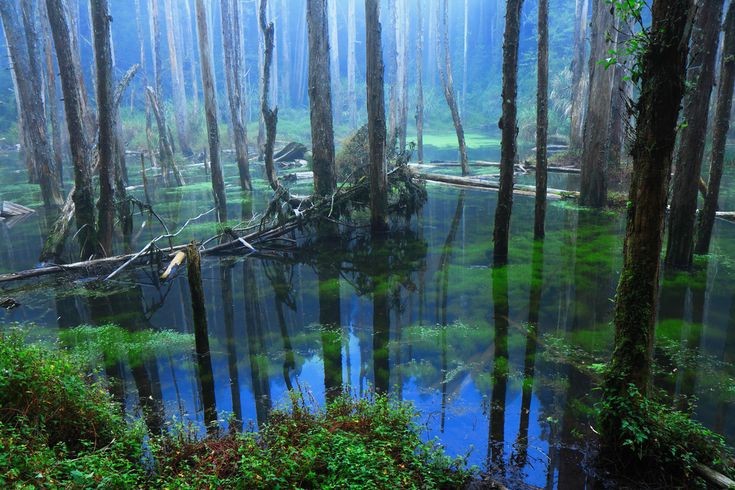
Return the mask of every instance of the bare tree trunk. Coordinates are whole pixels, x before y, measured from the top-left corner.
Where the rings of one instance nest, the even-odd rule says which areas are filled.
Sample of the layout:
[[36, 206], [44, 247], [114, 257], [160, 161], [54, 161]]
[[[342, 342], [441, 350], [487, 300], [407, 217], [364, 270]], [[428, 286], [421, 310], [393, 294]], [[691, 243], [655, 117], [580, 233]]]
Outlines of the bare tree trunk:
[[151, 39], [151, 46], [153, 59], [154, 77], [154, 92], [156, 97], [160, 97], [162, 93], [162, 72], [163, 68], [161, 54], [160, 15], [157, 0], [148, 0], [149, 23], [149, 27]]
[[520, 16], [523, 0], [508, 0], [507, 5], [503, 52], [502, 116], [499, 125], [502, 133], [501, 138], [501, 154], [500, 185], [496, 210], [493, 236], [494, 246], [493, 256], [495, 265], [507, 264], [510, 222], [513, 202], [513, 180], [514, 166], [517, 154], [517, 89], [518, 55], [520, 28]]
[[194, 31], [195, 29], [193, 24], [195, 21], [192, 11], [190, 0], [185, 0], [184, 4], [185, 26], [184, 30], [185, 38], [185, 64], [188, 64], [191, 90], [191, 95], [190, 99], [192, 103], [192, 110], [194, 114], [199, 114], [199, 108], [198, 79], [197, 72], [197, 56], [196, 41]]
[[576, 0], [576, 9], [573, 56], [572, 65], [572, 95], [570, 121], [571, 130], [570, 141], [570, 148], [580, 150], [583, 146], [583, 138], [586, 100], [585, 95], [589, 93], [586, 89], [588, 80], [585, 68], [586, 52], [586, 34], [588, 23], [589, 0]]
[[[307, 38], [305, 15], [299, 22], [299, 41], [300, 49], [298, 50], [297, 69], [297, 73], [298, 77], [297, 82], [297, 104], [302, 105], [306, 96], [305, 97], [304, 89], [307, 84], [307, 59], [308, 43], [303, 41]], [[262, 47], [261, 45], [260, 53], [262, 54]]]
[[[259, 120], [257, 141], [258, 153], [259, 160], [264, 160], [264, 152], [266, 141], [266, 132], [264, 114], [262, 110], [259, 113]], [[258, 36], [258, 70], [261, 81], [265, 73], [264, 66], [264, 54], [266, 50], [264, 42], [265, 33], [263, 36]], [[261, 83], [259, 89], [259, 98], [261, 102], [261, 110], [263, 106], [262, 102], [265, 98], [267, 108], [267, 91], [270, 87], [270, 80], [268, 80], [268, 85], [265, 86]], [[260, 2], [263, 0], [258, 0], [255, 2], [256, 14], [258, 21], [258, 27], [262, 30], [260, 22]], [[270, 67], [266, 76], [270, 77]]]
[[396, 9], [398, 22], [396, 32], [397, 54], [397, 114], [396, 129], [399, 152], [405, 151], [406, 146], [408, 111], [408, 78], [407, 74], [408, 68], [407, 34], [409, 30], [409, 17], [406, 10], [406, 0], [397, 0]]
[[334, 193], [336, 186], [332, 101], [330, 78], [330, 49], [328, 32], [327, 3], [336, 3], [336, 0], [307, 0], [307, 15], [309, 54], [309, 90], [314, 182], [314, 189], [317, 196], [325, 197]]
[[439, 71], [443, 87], [445, 98], [450, 109], [455, 129], [457, 135], [461, 167], [463, 176], [469, 175], [469, 170], [466, 145], [463, 127], [454, 89], [451, 60], [449, 47], [448, 32], [448, 0], [441, 0], [440, 7], [442, 9], [440, 27], [440, 32], [441, 38], [440, 42], [443, 56], [443, 67], [439, 65]]
[[63, 202], [59, 177], [53, 158], [48, 136], [45, 112], [41, 95], [44, 90], [40, 62], [40, 55], [37, 44], [38, 34], [36, 26], [36, 2], [23, 2], [22, 20], [25, 27], [25, 34], [20, 22], [21, 18], [16, 6], [15, 0], [0, 3], [0, 11], [13, 67], [17, 89], [16, 96], [22, 112], [23, 122], [28, 138], [25, 149], [31, 156], [41, 189], [44, 205], [48, 208], [59, 207]]
[[81, 59], [79, 37], [79, 8], [81, 4], [76, 0], [74, 0], [71, 8], [67, 6], [69, 31], [71, 38], [71, 48], [73, 63], [80, 68], [77, 74], [77, 82], [79, 87], [83, 121], [85, 125], [87, 141], [91, 141], [94, 137], [96, 133], [96, 117], [94, 111], [90, 108], [89, 98], [83, 73], [81, 69]]
[[203, 0], [196, 0], [196, 16], [197, 20], [203, 91], [210, 156], [211, 178], [215, 204], [218, 215], [218, 221], [224, 224], [227, 220], [227, 213], [225, 188], [220, 161], [220, 145], [217, 112], [217, 106], [210, 54], [209, 36], [205, 8]]
[[358, 127], [357, 122], [357, 106], [356, 83], [356, 0], [348, 0], [348, 32], [347, 51], [348, 79], [347, 83], [348, 87], [348, 100], [350, 124], [350, 128], [355, 131]]
[[735, 82], [735, 3], [730, 3], [724, 25], [725, 37], [721, 61], [717, 100], [715, 110], [712, 148], [711, 153], [709, 178], [703, 211], [700, 216], [695, 249], [695, 254], [708, 254], [718, 203], [720, 185], [723, 171], [727, 134], [729, 130], [732, 105], [733, 89]]
[[416, 114], [417, 140], [417, 147], [418, 163], [424, 163], [423, 131], [424, 121], [424, 103], [423, 80], [424, 32], [423, 21], [422, 4], [423, 0], [416, 0], [418, 14], [417, 31], [417, 52], [416, 59], [417, 81], [417, 97]]
[[[273, 58], [272, 56], [271, 67], [272, 72], [270, 92], [272, 94], [274, 106], [278, 106], [279, 101], [280, 87], [279, 58], [280, 47], [276, 42], [274, 30]], [[275, 0], [268, 4], [268, 12], [271, 19], [276, 19], [275, 6]]]
[[469, 11], [468, 0], [464, 0], [464, 12], [463, 35], [463, 72], [462, 83], [461, 106], [461, 114], [465, 116], [466, 104], [467, 83], [468, 65], [468, 21]]
[[280, 187], [274, 164], [273, 157], [277, 126], [278, 114], [278, 108], [270, 109], [269, 104], [269, 89], [271, 74], [271, 66], [273, 58], [274, 38], [274, 26], [272, 22], [268, 23], [266, 18], [267, 0], [259, 0], [259, 23], [262, 34], [264, 48], [263, 55], [263, 67], [261, 85], [261, 111], [265, 129], [264, 159], [268, 181], [274, 191]]
[[291, 58], [290, 28], [289, 23], [290, 15], [287, 14], [290, 3], [286, 0], [281, 0], [281, 10], [283, 14], [281, 17], [282, 21], [282, 25], [280, 29], [282, 45], [281, 48], [281, 55], [285, 73], [281, 78], [282, 102], [286, 108], [292, 107], [291, 86], [290, 82], [293, 72]]
[[114, 127], [115, 121], [112, 97], [112, 65], [110, 39], [110, 20], [108, 0], [90, 0], [94, 45], [94, 51], [96, 71], [96, 96], [98, 111], [99, 134], [98, 139], [100, 197], [97, 204], [98, 214], [98, 240], [101, 253], [105, 256], [113, 255], [112, 242], [114, 223], [114, 192], [112, 183], [114, 168], [113, 154], [115, 134]]
[[716, 57], [724, 0], [709, 0], [700, 6], [695, 20], [687, 81], [687, 85], [695, 87], [685, 98], [683, 119], [687, 123], [682, 130], [676, 158], [671, 197], [671, 207], [668, 224], [669, 232], [665, 262], [666, 267], [677, 269], [689, 269], [692, 264], [699, 181], [706, 142], [710, 101], [716, 64]]
[[48, 14], [60, 71], [66, 116], [69, 133], [74, 172], [75, 187], [72, 196], [74, 204], [74, 212], [78, 230], [77, 234], [81, 249], [81, 256], [85, 259], [95, 255], [97, 247], [93, 193], [90, 172], [89, 155], [90, 151], [84, 125], [81, 87], [78, 82], [80, 77], [80, 67], [74, 63], [66, 13], [67, 9], [64, 0], [46, 0]]
[[653, 4], [649, 46], [641, 60], [643, 71], [635, 140], [632, 149], [633, 167], [624, 250], [624, 262], [617, 291], [614, 320], [615, 326], [615, 346], [605, 385], [604, 397], [611, 408], [610, 412], [603, 415], [602, 424], [606, 441], [613, 448], [622, 448], [620, 422], [629, 414], [620, 412], [619, 404], [628, 407], [639, 399], [631, 395], [630, 386], [634, 386], [644, 396], [648, 395], [650, 387], [660, 256], [672, 155], [676, 138], [676, 128], [680, 103], [684, 94], [689, 33], [688, 24], [694, 0], [656, 0]]
[[42, 32], [42, 36], [44, 40], [44, 56], [46, 72], [47, 100], [47, 110], [51, 126], [52, 136], [52, 143], [55, 167], [55, 172], [58, 179], [59, 186], [63, 191], [63, 160], [64, 156], [63, 143], [63, 132], [58, 118], [62, 114], [58, 103], [59, 99], [56, 82], [56, 71], [55, 66], [52, 40], [46, 8], [45, 2], [41, 1], [39, 5], [41, 17]]
[[580, 204], [601, 209], [607, 205], [607, 164], [609, 157], [609, 133], [611, 118], [611, 106], [614, 76], [615, 70], [607, 68], [599, 63], [608, 56], [608, 39], [614, 43], [616, 37], [615, 18], [605, 0], [594, 0], [591, 49], [589, 65], [590, 75], [588, 108], [585, 121], [582, 160], [582, 168], [580, 192]]
[[[615, 168], [620, 168], [622, 158], [624, 151], [629, 120], [628, 101], [630, 97], [628, 87], [628, 82], [626, 79], [627, 67], [619, 60], [614, 69], [613, 86], [611, 105], [610, 146], [608, 153], [608, 166]], [[629, 27], [622, 22], [618, 28], [617, 37], [618, 52], [622, 52], [630, 37]]]
[[165, 15], [167, 27], [167, 36], [171, 76], [173, 100], [176, 123], [177, 135], [180, 151], [186, 156], [193, 154], [189, 144], [187, 116], [186, 97], [183, 68], [179, 61], [179, 52], [177, 40], [175, 36], [178, 26], [174, 18], [174, 10], [171, 0], [165, 0]]
[[387, 149], [389, 158], [395, 151], [397, 140], [397, 79], [398, 63], [397, 40], [396, 32], [397, 30], [397, 0], [387, 0], [388, 4], [387, 10], [390, 23], [390, 28], [387, 32], [386, 41], [384, 50], [388, 51], [387, 68], [388, 75], [387, 80], [390, 87], [389, 96], [387, 140]]
[[370, 173], [370, 198], [371, 224], [373, 232], [381, 232], [387, 229], [387, 171], [385, 155], [386, 135], [382, 48], [380, 16], [379, 11], [379, 0], [365, 0], [366, 24], [366, 75]]
[[[161, 164], [161, 171], [164, 178], [164, 183], [168, 179], [167, 174], [172, 170], [178, 187], [185, 185], [184, 179], [175, 163], [173, 155], [173, 149], [171, 143], [170, 133], [168, 130], [164, 115], [161, 108], [157, 97], [152, 87], [147, 87], [146, 91], [148, 98], [149, 104], [156, 120], [159, 134], [159, 161]], [[153, 157], [151, 152], [151, 159]]]
[[538, 56], [537, 69], [538, 75], [537, 98], [536, 161], [536, 189], [534, 239], [544, 239], [545, 231], [546, 197], [547, 191], [547, 144], [548, 122], [548, 101], [549, 55], [548, 51], [549, 47], [548, 21], [549, 9], [548, 0], [539, 0], [538, 7]]
[[223, 36], [225, 67], [232, 127], [241, 187], [244, 190], [252, 190], [249, 167], [246, 127], [242, 118], [242, 92], [240, 75], [242, 60], [240, 51], [239, 10], [236, 4], [231, 0], [221, 0], [221, 17]]
[[[331, 91], [334, 96], [332, 103], [337, 102], [336, 119], [341, 119], [341, 103], [342, 99], [341, 92], [340, 63], [338, 30], [337, 7], [339, 0], [330, 0], [327, 2], [328, 14], [328, 39], [330, 62], [329, 61], [330, 76], [332, 87]], [[312, 59], [311, 54], [308, 58]]]

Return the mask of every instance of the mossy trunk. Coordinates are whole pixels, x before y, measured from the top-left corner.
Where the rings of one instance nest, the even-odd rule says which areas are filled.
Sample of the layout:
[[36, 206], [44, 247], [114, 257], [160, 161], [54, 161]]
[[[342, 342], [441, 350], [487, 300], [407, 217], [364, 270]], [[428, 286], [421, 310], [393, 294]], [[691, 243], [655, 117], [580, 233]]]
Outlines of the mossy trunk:
[[545, 232], [546, 197], [547, 189], [547, 144], [548, 122], [548, 79], [549, 75], [548, 58], [549, 41], [548, 36], [548, 0], [539, 0], [538, 7], [538, 22], [537, 99], [536, 161], [536, 188], [534, 234], [534, 239], [543, 239]]

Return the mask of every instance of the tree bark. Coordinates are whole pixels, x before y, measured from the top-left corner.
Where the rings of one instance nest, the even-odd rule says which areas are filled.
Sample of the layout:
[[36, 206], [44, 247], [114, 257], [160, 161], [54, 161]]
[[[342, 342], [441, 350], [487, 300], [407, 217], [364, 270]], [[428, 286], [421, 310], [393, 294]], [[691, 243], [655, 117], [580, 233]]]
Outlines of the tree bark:
[[382, 46], [379, 7], [379, 0], [365, 0], [366, 24], [366, 84], [369, 140], [371, 228], [375, 234], [387, 230], [387, 169], [385, 156], [386, 134]]
[[347, 82], [348, 94], [348, 106], [350, 122], [350, 127], [353, 131], [358, 128], [357, 117], [357, 112], [356, 77], [356, 0], [348, 0], [348, 31], [347, 52], [348, 78]]
[[249, 166], [246, 128], [242, 116], [242, 91], [240, 75], [242, 63], [240, 48], [239, 17], [239, 9], [233, 0], [221, 0], [221, 12], [226, 78], [232, 127], [241, 188], [248, 191], [252, 190]]
[[583, 141], [585, 113], [588, 77], [588, 72], [584, 69], [587, 50], [586, 45], [586, 36], [588, 21], [589, 0], [576, 0], [574, 43], [572, 66], [572, 95], [570, 119], [571, 132], [570, 137], [570, 148], [574, 150], [581, 150], [583, 146]]
[[206, 18], [205, 6], [203, 0], [196, 0], [196, 10], [203, 91], [210, 157], [211, 178], [215, 205], [220, 223], [225, 223], [227, 219], [226, 197], [224, 181], [220, 161], [220, 144], [217, 113], [217, 106], [210, 54], [209, 33]]
[[671, 206], [668, 224], [669, 230], [665, 262], [666, 266], [673, 269], [689, 269], [692, 265], [699, 181], [707, 134], [709, 107], [715, 72], [717, 47], [719, 38], [724, 0], [710, 0], [702, 3], [698, 10], [695, 21], [689, 63], [690, 68], [687, 77], [687, 85], [692, 86], [694, 90], [685, 98], [683, 119], [685, 124], [682, 130], [676, 158], [671, 197]]
[[307, 0], [307, 15], [309, 58], [309, 90], [314, 182], [314, 191], [317, 196], [326, 197], [334, 193], [336, 186], [335, 157], [332, 106], [332, 99], [330, 77], [330, 49], [328, 31], [327, 4], [337, 0]]
[[63, 166], [64, 154], [63, 133], [59, 118], [62, 114], [59, 104], [59, 99], [56, 81], [56, 72], [54, 60], [52, 39], [45, 2], [41, 1], [39, 6], [41, 14], [42, 35], [44, 40], [44, 55], [46, 71], [47, 101], [47, 110], [52, 133], [52, 144], [56, 173], [60, 187], [63, 191], [64, 186], [63, 179]]
[[194, 114], [199, 114], [199, 96], [198, 91], [197, 60], [196, 56], [197, 52], [196, 46], [197, 42], [194, 34], [195, 28], [195, 16], [192, 15], [192, 10], [190, 0], [185, 0], [184, 4], [185, 24], [184, 32], [185, 40], [185, 65], [188, 65], [191, 90], [190, 92], [191, 96], [192, 108]]
[[544, 239], [545, 231], [546, 198], [547, 188], [547, 148], [548, 116], [548, 79], [549, 75], [548, 56], [549, 43], [548, 32], [548, 0], [539, 0], [538, 7], [538, 50], [537, 71], [538, 75], [537, 88], [537, 114], [536, 147], [536, 189], [534, 239]]
[[416, 67], [417, 72], [416, 76], [417, 94], [416, 117], [417, 141], [417, 151], [418, 163], [422, 164], [424, 160], [423, 133], [424, 119], [424, 104], [423, 81], [423, 62], [424, 34], [423, 23], [422, 0], [417, 0], [417, 14], [418, 18], [417, 29], [417, 44]]
[[112, 242], [114, 223], [114, 192], [112, 183], [114, 170], [113, 151], [115, 143], [115, 133], [114, 129], [115, 121], [112, 97], [112, 65], [110, 39], [110, 20], [108, 0], [90, 0], [93, 34], [96, 75], [96, 93], [98, 112], [99, 131], [98, 136], [99, 174], [100, 196], [97, 204], [98, 216], [98, 240], [101, 253], [105, 256], [112, 255]]
[[267, 178], [273, 190], [277, 190], [280, 186], [274, 164], [273, 154], [276, 136], [278, 115], [278, 108], [270, 109], [269, 104], [269, 91], [271, 75], [271, 67], [273, 59], [274, 39], [274, 26], [272, 22], [268, 23], [266, 18], [267, 0], [259, 0], [259, 23], [262, 34], [262, 40], [264, 48], [263, 53], [263, 60], [261, 82], [261, 110], [262, 118], [265, 128], [264, 158]]
[[[332, 86], [331, 88], [334, 95], [333, 104], [336, 100], [338, 104], [337, 109], [338, 119], [340, 111], [339, 102], [341, 100], [341, 87], [340, 68], [339, 45], [338, 29], [337, 8], [337, 4], [340, 0], [332, 0], [327, 2], [328, 14], [328, 41], [330, 62], [329, 60], [330, 78]], [[311, 54], [309, 57], [311, 62]]]
[[461, 167], [463, 176], [469, 175], [469, 170], [466, 145], [463, 127], [454, 89], [451, 61], [448, 36], [448, 0], [442, 0], [440, 5], [442, 9], [440, 28], [440, 32], [441, 38], [440, 42], [443, 58], [443, 67], [439, 66], [440, 77], [442, 82], [445, 99], [449, 107], [457, 136]]
[[167, 27], [167, 37], [174, 108], [176, 122], [177, 136], [180, 151], [187, 156], [193, 154], [189, 144], [185, 85], [182, 66], [179, 62], [179, 56], [176, 36], [177, 24], [174, 19], [174, 9], [171, 0], [165, 0], [165, 15]]
[[22, 113], [22, 120], [28, 139], [25, 150], [31, 155], [41, 188], [44, 204], [48, 209], [60, 206], [63, 202], [59, 177], [53, 158], [47, 130], [45, 112], [41, 95], [43, 91], [43, 79], [39, 62], [40, 56], [36, 43], [37, 33], [35, 26], [35, 14], [29, 2], [24, 2], [23, 19], [26, 28], [24, 36], [15, 0], [0, 2], [0, 11], [13, 66], [17, 88], [16, 94]]
[[92, 141], [95, 135], [97, 127], [96, 116], [90, 106], [88, 93], [82, 69], [79, 36], [79, 28], [78, 24], [80, 3], [76, 0], [73, 3], [72, 9], [68, 7], [68, 3], [64, 3], [67, 5], [66, 11], [70, 14], [66, 21], [69, 27], [70, 43], [70, 47], [74, 64], [79, 68], [77, 75], [77, 82], [80, 93], [80, 102], [82, 110], [82, 115], [85, 126], [87, 141]]
[[[648, 48], [640, 61], [642, 66], [642, 81], [635, 138], [632, 150], [633, 166], [624, 249], [624, 262], [617, 291], [614, 317], [615, 331], [615, 345], [605, 384], [605, 395], [612, 404], [620, 403], [616, 399], [630, 399], [630, 385], [634, 385], [643, 396], [648, 395], [650, 386], [661, 247], [672, 156], [676, 138], [676, 126], [681, 101], [684, 94], [690, 18], [693, 8], [693, 0], [655, 0], [652, 9], [652, 23]], [[613, 413], [603, 424], [604, 434], [613, 447], [619, 447], [619, 422], [626, 414]]]
[[518, 55], [520, 31], [520, 16], [523, 0], [508, 0], [507, 4], [503, 52], [502, 116], [499, 124], [501, 131], [501, 153], [500, 186], [496, 210], [493, 237], [494, 245], [493, 260], [495, 265], [506, 264], [508, 257], [508, 247], [510, 223], [513, 200], [513, 182], [514, 166], [517, 155], [517, 87]]
[[162, 93], [162, 74], [163, 68], [161, 54], [160, 15], [157, 0], [148, 0], [149, 24], [149, 28], [151, 40], [152, 59], [154, 72], [154, 90], [156, 97], [160, 97]]
[[173, 172], [178, 186], [184, 186], [185, 182], [174, 160], [172, 147], [168, 129], [166, 124], [165, 117], [160, 106], [158, 99], [152, 87], [147, 87], [146, 92], [151, 109], [156, 119], [159, 135], [159, 161], [162, 167], [162, 173], [165, 182], [169, 172]]
[[714, 125], [709, 177], [703, 211], [700, 216], [695, 249], [695, 254], [708, 254], [718, 204], [719, 192], [723, 169], [727, 136], [730, 125], [730, 118], [732, 106], [733, 90], [735, 83], [735, 4], [731, 3], [728, 9], [724, 27], [725, 37], [720, 67], [720, 73], [717, 99], [714, 120]]
[[78, 230], [77, 234], [81, 249], [81, 256], [86, 259], [96, 254], [97, 247], [93, 193], [90, 171], [89, 156], [89, 146], [87, 142], [83, 117], [82, 95], [78, 81], [80, 77], [80, 67], [74, 63], [64, 0], [46, 0], [48, 14], [60, 71], [73, 164], [75, 187], [73, 194], [74, 212]]
[[281, 81], [282, 103], [287, 108], [292, 107], [291, 86], [291, 79], [293, 72], [291, 58], [290, 28], [289, 23], [289, 15], [284, 14], [288, 11], [290, 4], [288, 0], [281, 0], [281, 11], [285, 13], [281, 16], [282, 24], [280, 31], [282, 48], [281, 55], [285, 73], [282, 77]]
[[616, 38], [615, 18], [605, 0], [594, 0], [589, 68], [589, 94], [584, 131], [582, 159], [582, 170], [580, 190], [581, 194], [580, 205], [598, 208], [606, 207], [607, 201], [607, 164], [609, 157], [609, 132], [611, 120], [611, 106], [614, 76], [615, 70], [607, 68], [598, 62], [608, 57], [608, 38]]

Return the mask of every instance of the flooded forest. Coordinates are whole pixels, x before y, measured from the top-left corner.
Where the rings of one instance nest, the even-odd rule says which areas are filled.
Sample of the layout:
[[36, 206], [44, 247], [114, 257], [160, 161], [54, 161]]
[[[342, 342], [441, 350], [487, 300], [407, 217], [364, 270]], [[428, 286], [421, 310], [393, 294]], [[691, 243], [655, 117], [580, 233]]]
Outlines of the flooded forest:
[[0, 0], [0, 488], [733, 488], [735, 481], [735, 134], [730, 128], [735, 70], [735, 1], [713, 0]]

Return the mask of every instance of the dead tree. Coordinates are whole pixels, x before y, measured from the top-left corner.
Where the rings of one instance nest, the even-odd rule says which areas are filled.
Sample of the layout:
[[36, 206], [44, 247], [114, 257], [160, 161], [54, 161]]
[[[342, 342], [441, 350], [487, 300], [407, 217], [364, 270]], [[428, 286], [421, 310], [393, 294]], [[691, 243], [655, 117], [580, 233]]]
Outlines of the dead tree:
[[87, 258], [96, 254], [97, 247], [93, 193], [90, 171], [90, 150], [87, 140], [84, 126], [80, 87], [78, 81], [80, 77], [80, 66], [74, 63], [66, 13], [65, 0], [46, 0], [48, 14], [60, 71], [73, 165], [75, 186], [72, 195], [74, 206], [74, 214], [78, 229], [77, 235], [80, 243], [82, 257]]
[[423, 79], [423, 58], [424, 36], [423, 19], [422, 4], [422, 0], [417, 0], [417, 14], [418, 18], [417, 27], [417, 42], [416, 65], [416, 83], [417, 89], [416, 115], [415, 115], [417, 134], [417, 151], [418, 163], [424, 163], [423, 133], [424, 119], [424, 102]]
[[546, 195], [547, 191], [547, 143], [548, 121], [548, 82], [549, 72], [548, 59], [549, 55], [548, 51], [549, 47], [548, 20], [549, 9], [548, 0], [539, 0], [538, 7], [538, 21], [537, 100], [536, 158], [536, 189], [534, 239], [542, 239], [545, 234]]
[[162, 74], [163, 68], [161, 55], [160, 16], [158, 4], [158, 0], [148, 0], [149, 26], [151, 48], [153, 60], [154, 78], [154, 92], [157, 98], [162, 92]]
[[503, 54], [502, 116], [499, 124], [501, 131], [501, 152], [500, 185], [496, 210], [493, 236], [494, 246], [494, 265], [507, 264], [510, 223], [513, 200], [513, 182], [514, 166], [517, 154], [517, 89], [518, 55], [520, 31], [520, 17], [522, 5], [522, 0], [508, 0], [506, 14]]
[[169, 172], [173, 172], [177, 186], [181, 186], [185, 185], [184, 179], [175, 162], [173, 154], [173, 150], [165, 118], [154, 90], [152, 87], [147, 87], [146, 92], [151, 109], [156, 120], [159, 134], [158, 140], [159, 144], [159, 161], [161, 165], [162, 174], [165, 181]]
[[224, 224], [227, 220], [226, 194], [220, 159], [220, 144], [217, 113], [217, 105], [210, 53], [209, 34], [204, 3], [203, 0], [196, 0], [196, 16], [197, 20], [202, 81], [210, 156], [211, 178], [214, 196], [215, 206], [217, 210], [219, 222]]
[[264, 158], [266, 170], [267, 179], [273, 190], [278, 190], [279, 184], [274, 164], [273, 157], [277, 127], [278, 113], [278, 108], [270, 109], [269, 104], [269, 91], [274, 44], [274, 26], [272, 22], [268, 23], [266, 18], [267, 0], [259, 0], [259, 23], [263, 39], [263, 60], [261, 82], [261, 112], [265, 130]]
[[90, 0], [90, 6], [91, 10], [96, 74], [96, 95], [97, 99], [99, 131], [98, 136], [98, 159], [100, 195], [97, 206], [98, 214], [98, 240], [101, 253], [106, 256], [112, 254], [112, 241], [115, 215], [114, 210], [114, 200], [113, 177], [114, 171], [115, 119], [112, 96], [112, 61], [110, 41], [110, 20], [108, 0]]
[[709, 0], [700, 6], [695, 20], [687, 79], [688, 85], [694, 87], [691, 93], [685, 98], [683, 118], [686, 123], [681, 132], [680, 141], [676, 157], [671, 196], [671, 208], [668, 222], [669, 230], [665, 262], [666, 266], [675, 269], [689, 269], [692, 264], [699, 181], [706, 140], [711, 93], [713, 87], [717, 48], [719, 38], [724, 0]]
[[348, 104], [350, 128], [354, 131], [358, 128], [357, 121], [357, 106], [356, 83], [356, 0], [348, 0], [348, 30], [347, 53], [347, 76]]
[[[84, 76], [81, 67], [77, 74], [77, 82], [80, 93], [80, 102], [82, 110], [82, 115], [85, 126], [86, 136], [88, 142], [93, 140], [97, 129], [96, 115], [91, 106]], [[82, 66], [79, 37], [79, 8], [83, 4], [75, 0], [70, 9], [68, 2], [64, 2], [67, 7], [68, 17], [67, 22], [69, 27], [70, 47], [74, 64], [78, 67]]]
[[448, 36], [448, 0], [444, 0], [439, 4], [442, 9], [440, 27], [440, 34], [441, 36], [440, 45], [442, 52], [442, 57], [437, 56], [437, 60], [441, 58], [443, 62], [443, 67], [440, 63], [438, 67], [443, 88], [444, 96], [449, 107], [457, 136], [461, 167], [463, 176], [469, 175], [469, 170], [466, 145], [464, 131], [454, 89], [451, 61]]
[[697, 231], [697, 240], [695, 248], [695, 254], [708, 254], [718, 203], [720, 185], [723, 172], [723, 167], [727, 137], [730, 125], [730, 116], [732, 107], [733, 89], [735, 82], [735, 3], [730, 3], [724, 24], [725, 36], [722, 55], [720, 63], [720, 73], [717, 100], [715, 110], [712, 148], [711, 152], [709, 177], [703, 210], [701, 214]]
[[599, 62], [607, 57], [609, 48], [608, 41], [614, 42], [616, 35], [615, 18], [605, 0], [594, 0], [589, 68], [590, 72], [589, 95], [584, 130], [581, 183], [580, 188], [581, 196], [580, 203], [585, 206], [601, 208], [607, 205], [607, 164], [609, 157], [609, 142], [608, 138], [611, 118], [611, 104], [615, 69], [609, 69]]
[[165, 15], [167, 27], [167, 37], [173, 98], [178, 142], [181, 153], [187, 156], [192, 154], [189, 143], [188, 131], [185, 84], [182, 65], [179, 62], [179, 56], [175, 33], [178, 27], [174, 19], [174, 9], [171, 0], [165, 0]]
[[309, 58], [309, 74], [308, 78], [314, 179], [314, 190], [316, 195], [325, 197], [334, 193], [336, 186], [335, 157], [332, 106], [332, 99], [330, 77], [330, 49], [328, 31], [327, 4], [336, 0], [307, 0], [307, 15]]
[[249, 169], [247, 134], [246, 126], [243, 120], [242, 101], [242, 91], [240, 73], [242, 69], [242, 57], [240, 49], [240, 30], [239, 9], [233, 0], [221, 0], [221, 14], [226, 78], [233, 136], [241, 186], [242, 190], [252, 190], [252, 186]]
[[570, 116], [570, 125], [571, 129], [570, 140], [570, 148], [580, 150], [583, 145], [584, 121], [587, 89], [586, 89], [588, 72], [585, 68], [586, 52], [586, 33], [588, 25], [588, 18], [589, 0], [576, 0], [573, 56], [572, 65], [572, 96]]
[[370, 197], [371, 225], [373, 232], [381, 232], [387, 229], [387, 168], [385, 156], [386, 132], [382, 50], [382, 31], [379, 14], [379, 0], [365, 0], [366, 24], [366, 81], [369, 145], [370, 177]]
[[43, 46], [46, 75], [47, 111], [52, 133], [52, 146], [53, 150], [56, 174], [58, 178], [59, 184], [62, 190], [64, 186], [63, 179], [64, 141], [63, 130], [59, 119], [64, 116], [60, 108], [58, 91], [56, 83], [57, 79], [53, 46], [45, 2], [40, 1], [39, 4], [42, 39], [44, 40]]
[[62, 203], [60, 180], [49, 142], [44, 108], [41, 96], [43, 92], [43, 79], [41, 71], [39, 54], [36, 44], [37, 30], [31, 26], [35, 23], [32, 12], [24, 12], [23, 19], [26, 25], [25, 36], [24, 30], [20, 23], [21, 17], [14, 0], [0, 2], [0, 13], [11, 57], [17, 88], [16, 96], [23, 115], [22, 122], [28, 136], [25, 149], [31, 155], [41, 188], [44, 203], [47, 208], [59, 207]]
[[332, 92], [335, 96], [333, 102], [341, 100], [340, 91], [341, 93], [339, 54], [339, 44], [338, 29], [337, 8], [338, 0], [327, 0], [328, 15], [327, 19], [328, 25], [328, 40], [330, 63], [329, 61], [330, 77], [332, 88]]

